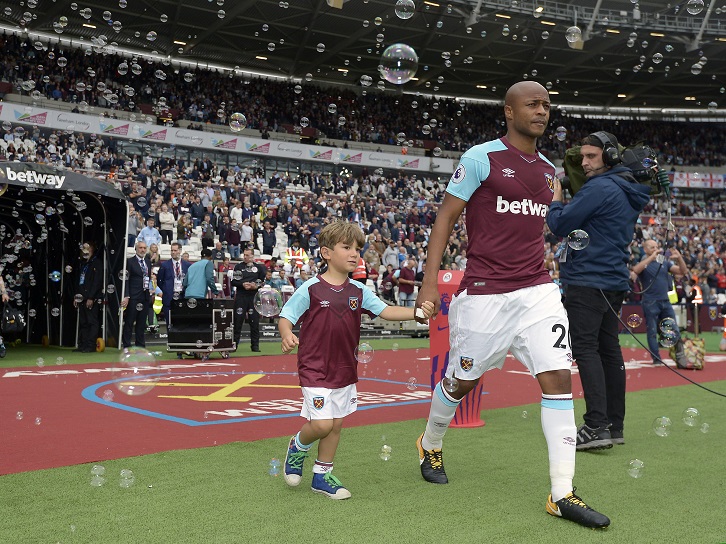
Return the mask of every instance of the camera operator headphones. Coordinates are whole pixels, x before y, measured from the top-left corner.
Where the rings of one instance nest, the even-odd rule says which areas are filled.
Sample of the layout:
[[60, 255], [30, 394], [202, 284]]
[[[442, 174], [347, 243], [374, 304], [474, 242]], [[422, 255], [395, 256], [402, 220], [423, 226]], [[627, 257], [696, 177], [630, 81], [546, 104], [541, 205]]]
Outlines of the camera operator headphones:
[[603, 162], [605, 166], [612, 167], [622, 163], [622, 157], [619, 150], [618, 145], [613, 142], [610, 135], [607, 132], [599, 131], [589, 135], [599, 140], [603, 147]]

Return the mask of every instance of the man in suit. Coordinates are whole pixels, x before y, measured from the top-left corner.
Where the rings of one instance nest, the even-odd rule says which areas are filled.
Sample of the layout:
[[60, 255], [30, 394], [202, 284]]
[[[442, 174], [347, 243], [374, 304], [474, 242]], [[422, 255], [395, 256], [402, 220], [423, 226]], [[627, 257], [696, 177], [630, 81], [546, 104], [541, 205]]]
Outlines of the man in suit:
[[186, 275], [191, 263], [181, 259], [181, 245], [176, 242], [171, 244], [170, 254], [172, 258], [161, 263], [157, 275], [157, 286], [161, 289], [162, 293], [163, 313], [168, 327], [169, 321], [169, 311], [172, 299], [176, 296], [178, 298], [182, 296], [183, 284], [183, 280]]
[[145, 242], [139, 241], [135, 244], [136, 254], [127, 260], [126, 269], [127, 275], [125, 287], [125, 296], [120, 305], [125, 309], [125, 313], [122, 338], [122, 344], [124, 348], [131, 347], [131, 331], [135, 324], [135, 344], [139, 347], [145, 347], [145, 334], [146, 320], [151, 302], [151, 262], [147, 255], [147, 246]]
[[74, 351], [86, 353], [96, 351], [96, 343], [99, 331], [99, 310], [102, 297], [103, 281], [103, 266], [101, 261], [96, 258], [96, 245], [93, 241], [82, 244], [82, 258], [78, 283], [74, 305], [79, 311], [78, 347]]

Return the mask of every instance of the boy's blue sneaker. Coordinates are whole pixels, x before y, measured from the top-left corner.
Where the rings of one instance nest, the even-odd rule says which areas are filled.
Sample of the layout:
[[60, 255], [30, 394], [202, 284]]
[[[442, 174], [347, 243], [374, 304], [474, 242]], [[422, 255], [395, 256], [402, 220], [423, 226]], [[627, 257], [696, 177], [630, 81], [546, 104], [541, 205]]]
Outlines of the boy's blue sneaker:
[[350, 498], [351, 494], [331, 472], [327, 472], [323, 474], [314, 473], [311, 489], [315, 492], [325, 495], [332, 499], [338, 500]]
[[299, 486], [302, 476], [304, 459], [308, 456], [308, 452], [300, 450], [296, 447], [295, 440], [295, 436], [293, 436], [290, 441], [288, 450], [286, 455], [284, 469], [284, 478], [286, 483], [290, 486]]

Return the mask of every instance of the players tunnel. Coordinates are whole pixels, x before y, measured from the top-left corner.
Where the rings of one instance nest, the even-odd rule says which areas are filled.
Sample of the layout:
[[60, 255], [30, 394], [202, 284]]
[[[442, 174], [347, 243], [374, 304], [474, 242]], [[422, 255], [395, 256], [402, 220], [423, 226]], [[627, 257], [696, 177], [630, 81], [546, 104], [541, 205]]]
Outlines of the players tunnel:
[[0, 164], [0, 263], [3, 277], [11, 294], [10, 304], [25, 313], [27, 326], [20, 337], [24, 342], [71, 346], [77, 345], [78, 313], [73, 304], [80, 273], [81, 245], [91, 239], [97, 245], [96, 258], [102, 261], [104, 276], [100, 335], [108, 345], [115, 345], [119, 327], [119, 310], [125, 254], [128, 205], [124, 195], [109, 182], [43, 164], [8, 162]]

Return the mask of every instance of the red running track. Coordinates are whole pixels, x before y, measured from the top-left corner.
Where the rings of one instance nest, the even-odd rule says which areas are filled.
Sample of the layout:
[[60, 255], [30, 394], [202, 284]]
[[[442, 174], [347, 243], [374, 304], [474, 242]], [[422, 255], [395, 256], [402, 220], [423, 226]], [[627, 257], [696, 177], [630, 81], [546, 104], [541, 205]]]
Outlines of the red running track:
[[[289, 435], [299, 428], [300, 391], [295, 373], [295, 356], [291, 355], [205, 361], [163, 361], [155, 372], [157, 381], [148, 393], [131, 397], [119, 391], [117, 384], [129, 382], [113, 372], [110, 364], [71, 365], [40, 369], [34, 368], [5, 369], [0, 371], [0, 475], [176, 450]], [[430, 395], [430, 363], [427, 350], [378, 351], [374, 362], [362, 366], [358, 391], [359, 410], [345, 422], [349, 426], [427, 418]], [[511, 355], [503, 370], [489, 372], [484, 376], [483, 410], [537, 403], [540, 397], [538, 384]], [[646, 364], [645, 351], [627, 350], [628, 391], [683, 385], [687, 382], [667, 368]], [[726, 355], [708, 355], [705, 371], [685, 371], [687, 376], [700, 383], [726, 379]], [[573, 390], [575, 397], [583, 395], [575, 367], [573, 374]]]

